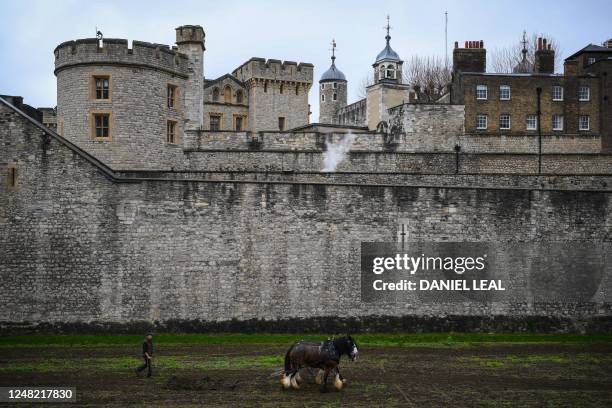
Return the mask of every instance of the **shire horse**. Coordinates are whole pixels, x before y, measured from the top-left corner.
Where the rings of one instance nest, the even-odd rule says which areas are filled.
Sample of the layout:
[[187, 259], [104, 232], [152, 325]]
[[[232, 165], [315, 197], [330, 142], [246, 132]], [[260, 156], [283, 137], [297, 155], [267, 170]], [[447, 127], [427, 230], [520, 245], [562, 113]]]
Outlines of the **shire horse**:
[[335, 377], [334, 386], [337, 390], [341, 390], [346, 380], [341, 376], [339, 366], [341, 356], [345, 354], [353, 361], [356, 360], [358, 353], [357, 345], [351, 336], [345, 336], [336, 340], [332, 339], [319, 343], [315, 342], [299, 341], [293, 344], [287, 352], [285, 358], [284, 371], [281, 378], [281, 383], [284, 388], [292, 387], [298, 390], [301, 379], [299, 373], [300, 369], [307, 367], [315, 368], [320, 370], [317, 375], [315, 380], [320, 386], [320, 392], [327, 392], [327, 380], [330, 373], [335, 371]]

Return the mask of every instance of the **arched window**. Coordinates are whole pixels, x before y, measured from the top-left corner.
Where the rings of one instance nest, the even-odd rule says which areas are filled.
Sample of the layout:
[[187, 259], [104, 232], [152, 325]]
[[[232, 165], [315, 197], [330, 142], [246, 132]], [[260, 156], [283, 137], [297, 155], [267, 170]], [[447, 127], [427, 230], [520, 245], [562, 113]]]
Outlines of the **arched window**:
[[224, 89], [224, 102], [227, 103], [231, 103], [232, 95], [232, 91], [230, 86], [228, 84]]
[[282, 84], [280, 84], [280, 94], [283, 94], [284, 89], [284, 85]]
[[243, 94], [242, 90], [238, 90], [236, 93], [236, 103], [242, 103], [243, 101]]
[[213, 102], [217, 102], [219, 98], [219, 89], [215, 87], [213, 90], [212, 94], [212, 98]]
[[387, 67], [385, 75], [386, 78], [395, 79], [395, 70], [393, 65], [389, 64]]
[[325, 96], [323, 93], [321, 96], [321, 101], [324, 102], [325, 102]]
[[384, 77], [385, 69], [386, 69], [385, 65], [381, 65], [381, 67], [379, 69], [379, 79], [384, 79]]

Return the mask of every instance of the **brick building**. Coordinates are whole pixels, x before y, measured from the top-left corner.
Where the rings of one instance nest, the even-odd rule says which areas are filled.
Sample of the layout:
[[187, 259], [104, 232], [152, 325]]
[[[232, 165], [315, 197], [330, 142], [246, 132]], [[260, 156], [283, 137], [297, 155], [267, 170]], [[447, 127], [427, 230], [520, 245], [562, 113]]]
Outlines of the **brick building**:
[[465, 105], [465, 133], [496, 136], [503, 135], [509, 136], [531, 134], [535, 136], [573, 135], [579, 138], [600, 137], [602, 151], [612, 151], [612, 113], [608, 99], [612, 89], [606, 73], [612, 69], [612, 41], [605, 42], [605, 46], [589, 45], [570, 56], [564, 61], [564, 74], [554, 73], [554, 51], [546, 39], [540, 38], [537, 43], [534, 65], [526, 63], [525, 58], [516, 66], [512, 73], [486, 73], [486, 50], [482, 41], [467, 41], [462, 49], [456, 42], [453, 54], [453, 78], [451, 88], [451, 103]]

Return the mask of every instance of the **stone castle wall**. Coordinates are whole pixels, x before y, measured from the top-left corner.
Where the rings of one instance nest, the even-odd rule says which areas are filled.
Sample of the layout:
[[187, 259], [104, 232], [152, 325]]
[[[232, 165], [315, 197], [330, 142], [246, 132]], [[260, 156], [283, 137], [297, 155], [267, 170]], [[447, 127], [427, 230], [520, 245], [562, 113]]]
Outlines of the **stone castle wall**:
[[[609, 269], [590, 293], [590, 301], [558, 304], [532, 303], [530, 288], [516, 298], [493, 298], [485, 302], [468, 300], [462, 303], [424, 303], [413, 297], [398, 303], [362, 303], [360, 296], [359, 244], [363, 241], [396, 241], [400, 223], [404, 225], [412, 241], [491, 241], [502, 246], [511, 241], [583, 241], [610, 244], [612, 217], [612, 196], [609, 186], [589, 192], [576, 187], [545, 191], [538, 188], [457, 188], [450, 177], [446, 186], [433, 184], [420, 186], [238, 181], [146, 180], [114, 174], [59, 137], [42, 138], [42, 132], [10, 110], [0, 108], [0, 163], [19, 166], [19, 188], [7, 191], [4, 177], [0, 182], [0, 263], [2, 274], [0, 320], [5, 325], [16, 324], [90, 322], [98, 321], [125, 324], [135, 321], [198, 321], [202, 322], [328, 318], [365, 318], [379, 316], [379, 321], [391, 322], [393, 317], [418, 316], [435, 320], [449, 315], [509, 317], [542, 316], [570, 320], [574, 331], [593, 318], [610, 318], [612, 279]], [[508, 269], [509, 279], [521, 279]]]
[[[337, 172], [381, 173], [452, 174], [456, 173], [475, 174], [537, 174], [539, 167], [539, 157], [533, 154], [509, 154], [465, 153], [458, 156], [453, 153], [414, 153], [392, 152], [350, 152], [345, 159], [336, 168]], [[233, 171], [248, 172], [252, 171], [289, 172], [321, 172], [324, 167], [324, 153], [317, 151], [308, 152], [300, 151], [232, 151], [201, 150], [187, 154], [188, 164], [186, 170], [199, 171]], [[542, 156], [541, 173], [548, 174], [570, 175], [577, 174], [610, 174], [612, 170], [612, 155], [596, 154], [592, 155], [576, 154], [548, 154]]]

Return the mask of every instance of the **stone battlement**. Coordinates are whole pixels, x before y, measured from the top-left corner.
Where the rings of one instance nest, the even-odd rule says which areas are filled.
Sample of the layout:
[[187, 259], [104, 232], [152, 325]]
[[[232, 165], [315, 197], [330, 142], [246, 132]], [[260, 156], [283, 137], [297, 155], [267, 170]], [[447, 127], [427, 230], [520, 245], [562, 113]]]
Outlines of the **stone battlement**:
[[253, 78], [262, 79], [303, 82], [312, 83], [313, 79], [313, 75], [314, 65], [310, 63], [299, 63], [292, 61], [283, 61], [275, 59], [268, 59], [253, 57], [234, 70], [232, 74], [243, 81], [247, 81]]
[[177, 51], [176, 47], [171, 47], [167, 45], [137, 41], [133, 41], [131, 49], [128, 45], [128, 39], [104, 39], [100, 48], [98, 39], [93, 38], [68, 41], [60, 44], [54, 49], [55, 61], [55, 73], [65, 68], [77, 65], [128, 65], [151, 68], [168, 72], [186, 78], [188, 74], [188, 57]]

